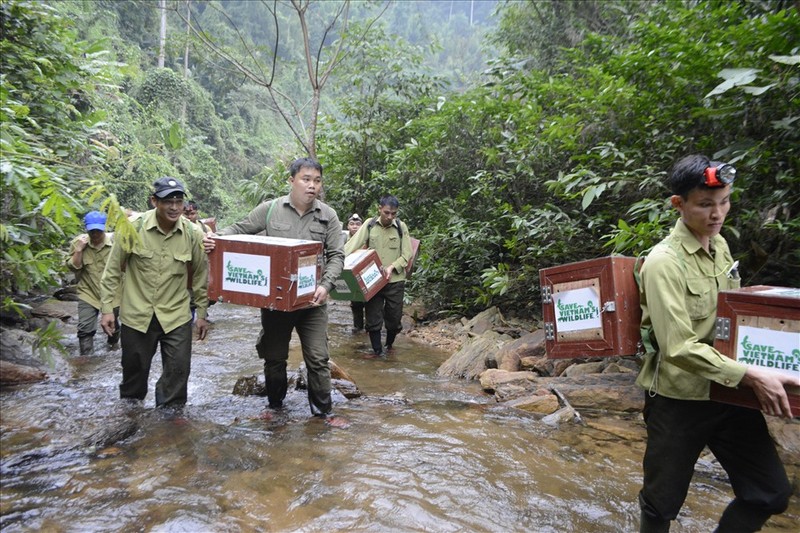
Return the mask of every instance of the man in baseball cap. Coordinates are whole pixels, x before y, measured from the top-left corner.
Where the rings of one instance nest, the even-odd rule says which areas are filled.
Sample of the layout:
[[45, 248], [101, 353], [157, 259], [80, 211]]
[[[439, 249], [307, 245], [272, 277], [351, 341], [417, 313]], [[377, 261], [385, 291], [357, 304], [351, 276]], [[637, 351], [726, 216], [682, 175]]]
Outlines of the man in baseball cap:
[[160, 199], [164, 199], [174, 197], [180, 197], [175, 193], [180, 193], [181, 198], [185, 195], [185, 190], [183, 185], [177, 179], [170, 177], [161, 177], [156, 180], [153, 185], [154, 189], [153, 195]]
[[[78, 321], [77, 334], [79, 341], [80, 355], [85, 356], [93, 354], [98, 315], [101, 306], [100, 293], [100, 281], [112, 248], [113, 234], [106, 233], [106, 214], [99, 211], [91, 211], [84, 218], [85, 233], [78, 236], [71, 242], [70, 252], [66, 261], [67, 266], [74, 275], [77, 282], [76, 289], [78, 300]], [[108, 336], [108, 348], [116, 348], [119, 337], [118, 332]], [[119, 312], [119, 294], [115, 294], [112, 304], [115, 320]]]
[[[199, 340], [204, 339], [208, 330], [207, 316], [208, 300], [207, 296], [208, 266], [202, 243], [203, 235], [200, 229], [183, 216], [185, 188], [181, 182], [171, 177], [161, 177], [154, 182], [151, 202], [154, 207], [132, 222], [139, 236], [140, 243], [135, 250], [124, 249], [120, 240], [116, 241], [101, 282], [102, 310], [101, 326], [109, 334], [116, 330], [111, 311], [111, 299], [115, 291], [122, 287], [122, 299], [120, 311], [122, 354], [122, 381], [119, 387], [121, 399], [143, 401], [148, 391], [148, 380], [152, 360], [160, 344], [163, 371], [155, 387], [155, 403], [157, 407], [180, 407], [186, 404], [192, 345], [192, 314], [189, 303], [192, 297], [197, 306], [194, 324]], [[186, 287], [191, 287], [191, 297]]]

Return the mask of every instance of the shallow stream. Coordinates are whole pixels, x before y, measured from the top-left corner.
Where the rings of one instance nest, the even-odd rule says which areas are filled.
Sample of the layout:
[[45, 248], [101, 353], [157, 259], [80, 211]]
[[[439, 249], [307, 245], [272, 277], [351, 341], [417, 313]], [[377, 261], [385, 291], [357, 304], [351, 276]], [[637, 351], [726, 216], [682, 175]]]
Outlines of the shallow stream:
[[[348, 401], [338, 394], [334, 410], [351, 421], [348, 429], [334, 429], [310, 417], [304, 390], [290, 392], [285, 413], [265, 420], [265, 397], [232, 395], [233, 384], [242, 376], [259, 375], [262, 367], [253, 346], [258, 330], [257, 309], [224, 304], [211, 307], [212, 328], [206, 341], [195, 344], [188, 407], [180, 414], [153, 409], [154, 382], [160, 374], [158, 354], [154, 362], [148, 398], [141, 408], [128, 409], [118, 403], [119, 354], [100, 347], [92, 358], [71, 358], [72, 378], [2, 390], [0, 418], [0, 529], [5, 533], [36, 531], [59, 532], [308, 532], [353, 531], [376, 532], [614, 532], [638, 530], [637, 494], [641, 480], [642, 440], [620, 440], [613, 435], [573, 424], [551, 427], [522, 412], [498, 405], [471, 383], [436, 378], [436, 369], [450, 355], [400, 336], [388, 360], [366, 360], [367, 336], [350, 334], [348, 306], [338, 302], [331, 306], [330, 342], [332, 359], [352, 376], [365, 397]], [[726, 482], [711, 471], [697, 477], [674, 531], [710, 532], [731, 495]], [[800, 509], [796, 496], [788, 513], [770, 524], [766, 531], [796, 531]], [[289, 369], [296, 369], [301, 361], [299, 345], [294, 339]]]

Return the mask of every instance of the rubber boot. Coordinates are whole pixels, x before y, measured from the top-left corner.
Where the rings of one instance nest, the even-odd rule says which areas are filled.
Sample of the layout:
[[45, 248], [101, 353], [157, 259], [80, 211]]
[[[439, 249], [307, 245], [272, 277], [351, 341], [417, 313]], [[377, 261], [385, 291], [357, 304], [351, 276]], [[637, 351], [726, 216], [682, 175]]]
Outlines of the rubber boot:
[[383, 355], [381, 340], [381, 330], [375, 331], [369, 331], [369, 335], [372, 348], [375, 355]]
[[93, 354], [93, 337], [80, 337], [79, 339], [80, 351], [80, 355], [84, 356]]
[[670, 529], [670, 520], [663, 520], [652, 517], [641, 511], [640, 526], [639, 533], [668, 533]]
[[386, 347], [387, 351], [392, 349], [393, 343], [395, 339], [398, 332], [394, 331], [387, 331], [386, 340]]

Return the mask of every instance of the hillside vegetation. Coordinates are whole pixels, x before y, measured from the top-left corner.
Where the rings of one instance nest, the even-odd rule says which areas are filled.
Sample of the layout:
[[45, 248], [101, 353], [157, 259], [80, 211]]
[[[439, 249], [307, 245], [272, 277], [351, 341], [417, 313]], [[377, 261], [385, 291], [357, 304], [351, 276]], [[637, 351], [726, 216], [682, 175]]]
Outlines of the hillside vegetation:
[[423, 244], [410, 294], [438, 314], [469, 314], [490, 305], [527, 318], [541, 312], [537, 272], [542, 268], [616, 253], [639, 255], [661, 239], [675, 222], [662, 181], [674, 160], [698, 151], [738, 167], [733, 208], [723, 233], [740, 263], [744, 284], [800, 285], [800, 41], [800, 24], [796, 4], [788, 1], [694, 1], [574, 0], [487, 2], [452, 2], [274, 2], [164, 0], [166, 37], [162, 47], [160, 3], [148, 0], [49, 1], [1, 0], [0, 169], [3, 181], [0, 233], [4, 308], [13, 308], [24, 293], [53, 287], [64, 280], [63, 257], [69, 238], [81, 231], [81, 216], [90, 209], [106, 209], [123, 239], [132, 234], [122, 209], [144, 210], [151, 182], [162, 174], [184, 179], [203, 216], [216, 216], [221, 224], [235, 221], [260, 201], [286, 192], [286, 165], [296, 157], [313, 153], [325, 167], [325, 198], [345, 220], [350, 213], [371, 214], [380, 195], [390, 191], [402, 201], [400, 215]]

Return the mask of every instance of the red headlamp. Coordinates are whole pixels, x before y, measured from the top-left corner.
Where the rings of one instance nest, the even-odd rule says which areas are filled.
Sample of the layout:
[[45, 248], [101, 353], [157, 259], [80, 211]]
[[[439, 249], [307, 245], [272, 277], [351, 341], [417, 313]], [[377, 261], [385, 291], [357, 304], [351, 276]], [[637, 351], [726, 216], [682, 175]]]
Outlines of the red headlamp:
[[722, 164], [719, 166], [706, 168], [704, 172], [705, 180], [705, 185], [712, 188], [719, 187], [723, 187], [730, 184], [734, 181], [736, 174], [736, 170], [731, 164]]

